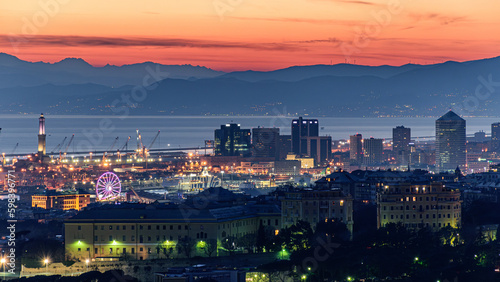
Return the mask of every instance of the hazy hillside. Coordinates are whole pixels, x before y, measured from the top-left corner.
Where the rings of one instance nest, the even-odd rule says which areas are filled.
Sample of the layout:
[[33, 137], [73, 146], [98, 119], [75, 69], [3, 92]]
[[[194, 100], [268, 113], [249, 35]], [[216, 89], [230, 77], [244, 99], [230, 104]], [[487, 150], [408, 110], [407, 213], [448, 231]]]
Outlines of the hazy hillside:
[[[475, 98], [475, 91], [484, 80], [500, 81], [500, 57], [463, 63], [451, 62], [427, 66], [409, 65], [398, 67], [383, 66], [377, 67], [347, 65], [294, 67], [270, 72], [238, 72], [210, 78], [190, 79], [164, 79], [156, 88], [148, 90], [145, 101], [133, 101], [127, 105], [123, 101], [123, 95], [131, 95], [132, 85], [116, 88], [90, 83], [67, 85], [47, 84], [29, 87], [13, 87], [0, 89], [4, 102], [0, 107], [0, 113], [32, 113], [45, 112], [55, 114], [105, 114], [122, 113], [121, 108], [126, 106], [131, 114], [193, 115], [232, 114], [261, 115], [274, 115], [278, 113], [307, 114], [322, 116], [421, 116], [438, 115], [451, 108], [463, 108], [464, 102], [477, 99], [477, 105], [466, 105], [468, 115], [485, 116], [497, 116], [500, 108], [500, 96], [494, 93], [485, 100]], [[59, 68], [68, 69], [67, 63], [81, 73], [83, 69], [95, 69], [81, 60], [66, 60], [54, 65]], [[489, 88], [481, 86], [481, 94]], [[88, 77], [93, 73], [89, 70]]]

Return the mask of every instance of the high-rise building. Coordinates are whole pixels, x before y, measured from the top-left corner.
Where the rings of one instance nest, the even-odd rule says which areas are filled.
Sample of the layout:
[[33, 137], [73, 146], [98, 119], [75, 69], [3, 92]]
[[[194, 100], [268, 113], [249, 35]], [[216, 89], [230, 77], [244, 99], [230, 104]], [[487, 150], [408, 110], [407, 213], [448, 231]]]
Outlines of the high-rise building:
[[252, 154], [255, 157], [271, 157], [277, 160], [279, 156], [279, 152], [278, 148], [280, 140], [279, 137], [279, 128], [265, 128], [259, 127], [252, 129], [252, 147], [253, 145]]
[[500, 122], [496, 123], [493, 123], [491, 126], [491, 140], [494, 141], [499, 141], [500, 139]]
[[278, 159], [281, 160], [285, 160], [288, 154], [288, 153], [292, 152], [291, 145], [291, 135], [279, 135], [279, 139], [278, 154], [279, 155]]
[[332, 158], [332, 140], [331, 136], [317, 136], [313, 137], [306, 137], [302, 138], [301, 143], [305, 145], [305, 150], [302, 150], [302, 154], [314, 158], [316, 165], [325, 164], [323, 163], [329, 162]]
[[371, 137], [373, 138], [365, 139], [363, 141], [363, 164], [366, 165], [372, 165], [379, 164], [382, 162], [383, 158], [383, 139], [378, 139]]
[[317, 119], [304, 119], [300, 116], [299, 119], [292, 120], [291, 128], [292, 144], [292, 152], [298, 155], [304, 154], [307, 149], [306, 144], [302, 144], [303, 137], [312, 137], [319, 136], [319, 124]]
[[490, 150], [496, 152], [500, 152], [500, 122], [496, 123], [493, 123], [491, 126], [491, 146]]
[[42, 112], [39, 119], [39, 124], [38, 143], [38, 153], [40, 157], [43, 157], [46, 153], [46, 143], [45, 124], [45, 119]]
[[483, 131], [478, 131], [480, 132], [475, 132], [474, 135], [474, 142], [478, 142], [481, 143], [486, 141], [487, 140], [486, 135], [487, 134]]
[[241, 129], [239, 124], [227, 124], [225, 125], [221, 125], [220, 129], [215, 130], [214, 147], [214, 152], [216, 156], [249, 156], [251, 152], [250, 150], [251, 144], [251, 136], [250, 129]]
[[409, 146], [411, 139], [411, 129], [403, 126], [398, 126], [395, 128], [393, 128], [393, 151], [396, 156], [397, 164], [407, 164], [409, 160], [410, 146]]
[[356, 162], [354, 163], [361, 164], [363, 161], [363, 151], [362, 140], [362, 136], [361, 134], [357, 134], [355, 135], [351, 135], [350, 138], [350, 143], [349, 147], [350, 151], [350, 156], [351, 162]]
[[458, 167], [465, 172], [466, 168], [466, 121], [452, 111], [450, 111], [436, 120], [436, 167], [439, 172], [448, 171], [453, 171]]

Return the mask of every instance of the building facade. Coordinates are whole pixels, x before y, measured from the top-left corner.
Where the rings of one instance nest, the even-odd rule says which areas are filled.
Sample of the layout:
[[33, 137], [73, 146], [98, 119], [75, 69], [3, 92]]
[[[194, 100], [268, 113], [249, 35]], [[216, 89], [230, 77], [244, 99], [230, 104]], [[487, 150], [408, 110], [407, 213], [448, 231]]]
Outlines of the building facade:
[[466, 121], [452, 111], [450, 111], [436, 120], [436, 168], [438, 172], [453, 171], [458, 167], [463, 171], [467, 171], [466, 166]]
[[270, 157], [276, 160], [279, 158], [279, 146], [280, 142], [279, 135], [279, 128], [263, 128], [259, 127], [252, 129], [252, 156], [257, 157]]
[[396, 156], [396, 160], [398, 164], [402, 164], [404, 165], [409, 163], [410, 146], [411, 138], [411, 129], [403, 126], [398, 126], [393, 129], [393, 151]]
[[239, 124], [227, 124], [225, 125], [221, 125], [220, 129], [215, 130], [214, 147], [214, 154], [217, 156], [249, 156], [251, 153], [251, 136], [250, 129], [241, 129]]
[[[162, 259], [192, 256], [208, 256], [206, 249], [208, 243], [213, 242], [211, 248], [214, 248], [213, 256], [227, 254], [219, 247], [226, 245], [229, 239], [236, 241], [246, 235], [256, 235], [260, 226], [275, 233], [281, 227], [281, 214], [278, 207], [274, 205], [248, 205], [207, 209], [197, 209], [180, 205], [155, 205], [129, 204], [121, 206], [108, 205], [104, 207], [83, 211], [65, 222], [65, 239], [66, 255], [81, 261], [88, 260], [117, 260], [125, 257], [133, 260]], [[238, 247], [235, 242], [229, 246]]]
[[301, 150], [303, 155], [306, 155], [314, 159], [316, 165], [321, 165], [329, 162], [332, 158], [332, 140], [331, 136], [317, 136], [315, 137], [307, 137], [303, 138], [301, 143], [305, 148]]
[[281, 203], [282, 227], [288, 227], [297, 223], [298, 220], [308, 221], [314, 230], [319, 221], [338, 220], [346, 224], [347, 228], [352, 234], [353, 228], [353, 201], [351, 196], [344, 195], [340, 189], [330, 190], [315, 190], [309, 189], [290, 192], [285, 192], [285, 196]]
[[362, 136], [361, 134], [357, 134], [355, 135], [351, 135], [350, 138], [349, 151], [350, 149], [350, 158], [351, 162], [358, 164], [361, 164], [363, 161], [363, 153]]
[[366, 165], [374, 165], [382, 163], [383, 157], [383, 139], [370, 138], [368, 139], [364, 139], [363, 142], [363, 164]]
[[401, 223], [406, 227], [410, 229], [417, 229], [427, 227], [435, 231], [448, 226], [455, 228], [461, 227], [461, 206], [460, 191], [446, 188], [443, 183], [433, 182], [430, 184], [412, 184], [408, 183], [383, 186], [377, 194], [377, 224], [378, 228], [382, 227], [390, 223]]
[[319, 136], [319, 123], [317, 119], [304, 119], [300, 116], [299, 119], [292, 120], [291, 129], [291, 134], [292, 142], [291, 146], [292, 152], [298, 155], [305, 154], [302, 150], [304, 148], [302, 144], [303, 137], [312, 137]]
[[54, 194], [52, 195], [32, 195], [32, 207], [36, 208], [49, 209], [54, 209], [69, 210], [73, 209], [76, 210], [80, 210], [86, 206], [91, 203], [91, 194]]

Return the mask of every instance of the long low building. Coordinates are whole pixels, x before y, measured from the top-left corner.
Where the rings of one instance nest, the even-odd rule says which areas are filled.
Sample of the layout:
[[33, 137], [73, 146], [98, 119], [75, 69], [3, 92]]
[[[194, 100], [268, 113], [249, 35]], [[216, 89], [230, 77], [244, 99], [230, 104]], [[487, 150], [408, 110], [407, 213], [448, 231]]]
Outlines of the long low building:
[[[82, 261], [88, 260], [116, 260], [122, 258], [141, 260], [160, 258], [167, 258], [193, 256], [212, 256], [225, 254], [225, 251], [219, 252], [220, 248], [238, 248], [237, 240], [248, 234], [257, 234], [259, 227], [273, 233], [281, 227], [281, 215], [279, 207], [275, 205], [259, 204], [251, 204], [228, 207], [214, 208], [194, 208], [186, 205], [142, 204], [123, 204], [121, 205], [110, 205], [83, 211], [65, 222], [65, 237], [66, 255]], [[227, 241], [236, 241], [232, 243]]]

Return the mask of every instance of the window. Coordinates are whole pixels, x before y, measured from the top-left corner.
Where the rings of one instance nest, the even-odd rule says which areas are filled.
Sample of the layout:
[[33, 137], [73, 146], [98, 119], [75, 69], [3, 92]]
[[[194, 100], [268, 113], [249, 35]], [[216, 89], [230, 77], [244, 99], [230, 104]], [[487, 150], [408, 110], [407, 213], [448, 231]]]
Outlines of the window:
[[98, 236], [96, 234], [94, 237], [94, 241], [98, 241]]
[[78, 226], [78, 230], [81, 230], [81, 226], [79, 224]]
[[124, 234], [122, 238], [123, 242], [127, 241], [126, 240], [126, 236]]
[[126, 226], [125, 225], [121, 228], [124, 230], [126, 230]]
[[95, 254], [98, 254], [98, 248], [95, 248], [94, 251]]
[[160, 230], [160, 226], [158, 224], [156, 227], [156, 230]]
[[126, 248], [123, 248], [123, 254], [126, 254], [127, 250], [126, 252]]
[[116, 228], [116, 230], [120, 230], [120, 226], [118, 225]]
[[141, 246], [140, 251], [141, 252], [143, 252], [143, 248]]
[[148, 230], [151, 230], [151, 225], [148, 225]]
[[98, 230], [98, 226], [94, 226], [94, 230]]
[[178, 225], [178, 230], [181, 230], [182, 229], [181, 225]]
[[170, 225], [170, 230], [173, 230], [173, 225]]
[[112, 236], [111, 234], [109, 237], [109, 241], [113, 241]]
[[81, 248], [78, 248], [78, 252], [82, 251], [81, 250]]
[[140, 225], [139, 228], [141, 230], [143, 230], [143, 225]]
[[109, 230], [113, 230], [113, 228], [110, 224], [109, 229]]
[[163, 230], [166, 230], [166, 225], [163, 225]]
[[131, 230], [135, 230], [135, 226], [131, 226]]
[[109, 248], [109, 254], [113, 254], [113, 249], [111, 248]]
[[131, 237], [131, 241], [135, 241], [135, 236], [132, 235]]
[[135, 248], [131, 248], [131, 254], [135, 254]]

